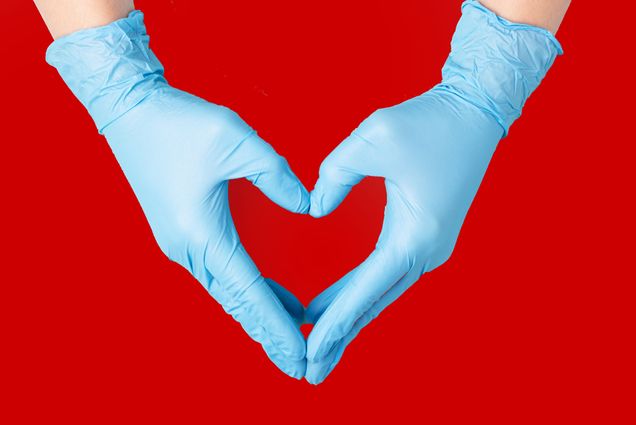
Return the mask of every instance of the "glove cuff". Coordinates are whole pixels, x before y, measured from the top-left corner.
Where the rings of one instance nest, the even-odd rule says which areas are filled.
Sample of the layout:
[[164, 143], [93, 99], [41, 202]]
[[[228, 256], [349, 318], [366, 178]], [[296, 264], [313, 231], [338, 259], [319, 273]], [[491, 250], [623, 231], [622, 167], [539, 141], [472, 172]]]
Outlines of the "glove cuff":
[[556, 56], [563, 53], [560, 43], [549, 31], [535, 26], [513, 23], [502, 18], [483, 6], [476, 0], [466, 0], [462, 5], [462, 15], [451, 43], [451, 53], [442, 70], [443, 80], [441, 86], [494, 116], [507, 135], [510, 126], [520, 115], [526, 100], [540, 83], [555, 60]]
[[164, 68], [150, 49], [142, 12], [135, 10], [126, 17], [105, 26], [82, 30], [56, 40], [47, 48], [46, 61], [56, 68], [67, 85], [89, 112], [101, 134], [106, 126], [127, 112], [142, 101], [159, 85], [167, 84], [163, 74]]

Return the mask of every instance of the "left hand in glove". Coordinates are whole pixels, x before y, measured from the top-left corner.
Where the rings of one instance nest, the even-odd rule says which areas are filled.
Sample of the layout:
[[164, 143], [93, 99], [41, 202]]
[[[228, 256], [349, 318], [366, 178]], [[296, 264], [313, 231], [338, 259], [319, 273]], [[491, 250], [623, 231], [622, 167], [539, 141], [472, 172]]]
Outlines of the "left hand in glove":
[[366, 325], [424, 274], [444, 263], [451, 254], [465, 217], [499, 141], [520, 113], [525, 100], [539, 83], [560, 51], [559, 43], [547, 31], [531, 26], [514, 24], [501, 19], [474, 0], [464, 2], [463, 15], [453, 39], [451, 54], [443, 70], [443, 81], [429, 92], [393, 107], [377, 111], [366, 120], [324, 160], [311, 200], [310, 215], [320, 217], [329, 214], [342, 202], [353, 186], [367, 176], [379, 176], [385, 179], [387, 202], [382, 230], [375, 249], [365, 261], [314, 299], [307, 309], [307, 318], [315, 324], [307, 343], [307, 381], [316, 384], [322, 382], [339, 361], [346, 347]]

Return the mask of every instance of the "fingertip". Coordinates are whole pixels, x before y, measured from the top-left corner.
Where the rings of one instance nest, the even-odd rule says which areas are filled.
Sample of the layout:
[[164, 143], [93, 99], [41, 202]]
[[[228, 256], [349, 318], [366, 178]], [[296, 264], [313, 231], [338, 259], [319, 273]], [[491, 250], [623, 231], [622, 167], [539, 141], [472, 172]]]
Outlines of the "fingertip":
[[279, 347], [281, 352], [289, 359], [295, 361], [301, 361], [305, 359], [307, 351], [306, 348], [306, 341], [299, 327], [294, 329], [294, 333], [293, 342], [280, 340], [276, 341], [276, 345]]
[[322, 205], [322, 201], [324, 196], [323, 192], [318, 190], [319, 189], [314, 189], [310, 194], [310, 200], [309, 215], [315, 218], [320, 218], [325, 215], [323, 211]]
[[310, 207], [310, 193], [303, 184], [293, 172], [288, 164], [284, 174], [285, 175], [284, 179], [288, 183], [281, 186], [287, 187], [287, 193], [285, 197], [289, 200], [286, 207], [284, 204], [283, 207], [288, 209], [291, 212], [299, 214], [308, 214]]
[[326, 374], [324, 373], [325, 369], [323, 363], [319, 362], [308, 362], [305, 378], [309, 384], [316, 386], [322, 383], [326, 378]]
[[345, 195], [341, 197], [339, 191], [330, 184], [326, 184], [320, 179], [319, 179], [314, 189], [310, 194], [310, 204], [309, 215], [315, 218], [321, 218], [330, 214], [337, 206]]
[[349, 184], [331, 180], [327, 177], [321, 177], [317, 182], [315, 188], [310, 194], [310, 207], [309, 214], [315, 218], [320, 218], [330, 214], [340, 205], [350, 192], [353, 187]]
[[281, 157], [281, 162], [284, 166], [280, 173], [280, 185], [285, 193], [283, 198], [287, 200], [286, 202], [281, 202], [281, 206], [287, 209], [291, 212], [299, 214], [307, 214], [310, 207], [310, 195], [307, 189], [294, 173], [285, 159]]
[[314, 361], [308, 360], [306, 368], [305, 378], [311, 385], [318, 385], [325, 381], [326, 379], [334, 369], [342, 357], [345, 348], [344, 344], [340, 344], [339, 346], [334, 348], [326, 357]]
[[303, 379], [306, 373], [306, 359], [301, 359], [303, 360], [299, 360], [292, 362], [288, 362], [286, 369], [282, 371], [290, 377], [300, 381]]
[[305, 358], [294, 360], [290, 359], [275, 349], [271, 350], [263, 347], [268, 357], [276, 367], [288, 376], [297, 380], [301, 380], [305, 376], [307, 368], [307, 363]]
[[306, 381], [310, 384], [314, 386], [316, 386], [322, 383], [326, 377], [322, 377], [318, 375], [314, 372], [309, 372], [309, 370], [307, 374], [305, 377]]
[[[229, 304], [224, 304], [224, 309], [238, 321], [251, 338], [260, 343], [268, 354], [280, 355], [283, 360], [299, 361], [306, 358], [306, 341], [300, 330], [299, 326], [272, 289], [263, 278], [262, 284], [252, 284]], [[304, 309], [301, 304], [295, 308]]]
[[245, 177], [257, 187], [272, 201], [281, 207], [293, 213], [304, 214], [308, 213], [310, 206], [310, 197], [309, 193], [303, 184], [293, 172], [284, 158], [273, 152], [268, 159], [263, 161], [260, 169], [254, 171]]

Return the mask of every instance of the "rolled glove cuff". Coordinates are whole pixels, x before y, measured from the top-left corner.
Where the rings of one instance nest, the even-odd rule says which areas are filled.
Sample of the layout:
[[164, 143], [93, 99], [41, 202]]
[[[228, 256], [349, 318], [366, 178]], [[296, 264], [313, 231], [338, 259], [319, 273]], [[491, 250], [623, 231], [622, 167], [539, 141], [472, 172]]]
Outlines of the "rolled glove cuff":
[[553, 34], [544, 29], [530, 25], [513, 23], [502, 18], [483, 6], [476, 0], [466, 0], [462, 5], [462, 15], [451, 43], [451, 52], [442, 70], [443, 80], [441, 86], [494, 116], [503, 129], [506, 136], [510, 126], [521, 114], [525, 101], [541, 82], [558, 55], [563, 53], [562, 47]]
[[49, 64], [56, 68], [66, 84], [90, 113], [100, 133], [105, 127], [137, 105], [157, 87], [167, 83], [163, 75], [164, 68], [150, 49], [142, 12], [135, 10], [126, 17], [105, 26], [81, 30], [54, 41], [47, 50], [46, 59]]

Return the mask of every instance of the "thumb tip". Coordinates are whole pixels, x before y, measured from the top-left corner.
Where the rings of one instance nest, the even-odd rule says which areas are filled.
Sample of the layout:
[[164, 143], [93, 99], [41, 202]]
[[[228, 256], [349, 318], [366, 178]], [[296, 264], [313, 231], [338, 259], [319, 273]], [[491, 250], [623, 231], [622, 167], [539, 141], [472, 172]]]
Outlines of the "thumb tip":
[[294, 179], [281, 193], [280, 198], [283, 200], [280, 202], [276, 202], [284, 208], [293, 213], [300, 214], [308, 214], [310, 207], [310, 194], [300, 181]]
[[311, 217], [316, 218], [320, 218], [324, 216], [325, 215], [321, 205], [319, 203], [315, 202], [313, 198], [312, 199], [308, 213]]
[[325, 215], [320, 211], [317, 211], [312, 208], [312, 209], [309, 210], [309, 215], [314, 218], [321, 218]]
[[320, 218], [327, 215], [323, 203], [324, 199], [324, 195], [322, 191], [316, 187], [310, 194], [310, 202], [309, 215], [315, 218]]

